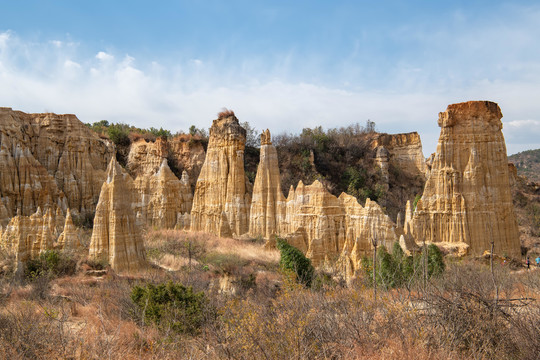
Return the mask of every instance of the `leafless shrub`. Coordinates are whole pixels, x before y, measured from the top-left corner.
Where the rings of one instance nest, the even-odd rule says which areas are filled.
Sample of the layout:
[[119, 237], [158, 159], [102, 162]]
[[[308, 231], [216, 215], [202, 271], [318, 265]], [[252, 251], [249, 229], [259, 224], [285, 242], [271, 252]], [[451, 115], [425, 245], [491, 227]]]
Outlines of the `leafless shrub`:
[[223, 119], [229, 117], [234, 117], [235, 115], [234, 111], [226, 108], [225, 107], [216, 115], [218, 115], [218, 119]]

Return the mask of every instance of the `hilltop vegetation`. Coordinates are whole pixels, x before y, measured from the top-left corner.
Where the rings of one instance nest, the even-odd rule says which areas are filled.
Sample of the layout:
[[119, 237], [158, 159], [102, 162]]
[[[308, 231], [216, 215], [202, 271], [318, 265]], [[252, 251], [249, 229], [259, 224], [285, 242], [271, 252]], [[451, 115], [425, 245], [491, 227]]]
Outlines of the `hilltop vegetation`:
[[540, 148], [535, 150], [529, 150], [516, 154], [509, 156], [509, 161], [513, 163], [517, 167], [518, 175], [524, 176], [533, 181], [540, 183]]

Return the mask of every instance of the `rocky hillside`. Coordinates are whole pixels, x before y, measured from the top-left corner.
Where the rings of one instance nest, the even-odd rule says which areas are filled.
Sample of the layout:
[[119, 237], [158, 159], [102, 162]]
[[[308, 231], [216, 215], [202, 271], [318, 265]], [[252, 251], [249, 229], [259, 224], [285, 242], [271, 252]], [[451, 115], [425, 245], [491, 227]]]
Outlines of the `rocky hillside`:
[[519, 175], [527, 177], [528, 179], [537, 183], [540, 183], [540, 148], [535, 150], [529, 150], [516, 154], [509, 156], [509, 161], [513, 163], [516, 166], [518, 174]]

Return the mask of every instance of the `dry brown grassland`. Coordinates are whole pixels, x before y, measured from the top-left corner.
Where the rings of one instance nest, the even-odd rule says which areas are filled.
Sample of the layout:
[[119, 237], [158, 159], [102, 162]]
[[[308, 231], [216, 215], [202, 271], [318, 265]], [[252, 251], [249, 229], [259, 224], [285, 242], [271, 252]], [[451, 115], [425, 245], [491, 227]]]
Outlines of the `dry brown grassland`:
[[[0, 358], [9, 359], [345, 359], [537, 359], [540, 352], [540, 270], [512, 270], [496, 262], [492, 276], [488, 264], [469, 259], [448, 263], [446, 272], [438, 279], [430, 279], [426, 286], [421, 282], [404, 289], [377, 289], [377, 299], [367, 279], [359, 279], [348, 286], [325, 275], [309, 289], [297, 284], [290, 275], [279, 272], [279, 252], [265, 250], [260, 239], [244, 240], [223, 239], [200, 233], [190, 233], [174, 230], [148, 231], [145, 237], [151, 269], [144, 273], [121, 277], [101, 264], [85, 262], [83, 254], [73, 255], [78, 261], [73, 275], [47, 274], [17, 278], [8, 270], [13, 257], [3, 256], [4, 272], [0, 281]], [[131, 299], [132, 287], [161, 284], [169, 281], [193, 287], [194, 291], [204, 293], [205, 303], [199, 310], [201, 325], [192, 335], [177, 331], [171, 326], [161, 326], [145, 321], [144, 315]], [[169, 319], [162, 318], [162, 325]]]

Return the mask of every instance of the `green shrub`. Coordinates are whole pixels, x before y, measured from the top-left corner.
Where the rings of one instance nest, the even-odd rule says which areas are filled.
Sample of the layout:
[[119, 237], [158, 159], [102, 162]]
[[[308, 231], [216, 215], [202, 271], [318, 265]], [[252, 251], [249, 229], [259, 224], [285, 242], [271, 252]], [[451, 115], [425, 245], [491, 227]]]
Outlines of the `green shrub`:
[[[413, 258], [412, 256], [406, 256], [398, 242], [394, 242], [392, 254], [389, 254], [384, 246], [378, 247], [377, 258], [377, 273], [376, 280], [378, 285], [388, 288], [400, 287], [408, 284], [411, 280], [420, 279], [423, 273], [422, 269], [424, 259], [423, 252]], [[441, 275], [445, 269], [444, 257], [436, 245], [432, 244], [428, 246], [428, 277], [437, 276]], [[367, 257], [363, 257], [361, 261], [361, 267], [365, 277], [371, 281], [373, 274], [373, 260]]]
[[170, 281], [169, 282], [156, 285], [149, 284], [145, 287], [137, 286], [132, 287], [131, 299], [141, 312], [142, 320], [146, 323], [152, 323], [158, 326], [162, 330], [172, 330], [179, 333], [184, 333], [195, 335], [203, 324], [204, 320], [204, 311], [207, 301], [205, 294], [202, 292], [195, 293], [191, 287], [187, 287]]
[[279, 250], [281, 255], [280, 260], [280, 267], [284, 270], [293, 272], [296, 276], [297, 281], [303, 284], [307, 287], [310, 287], [314, 276], [314, 268], [312, 265], [310, 260], [298, 249], [289, 244], [285, 240], [277, 238], [277, 247]]
[[128, 146], [130, 143], [129, 135], [128, 132], [122, 124], [112, 124], [114, 125], [110, 125], [107, 129], [107, 133], [109, 137], [110, 140], [115, 144], [119, 146]]
[[49, 250], [40, 254], [38, 258], [28, 261], [25, 266], [24, 273], [26, 279], [34, 279], [41, 276], [48, 276], [53, 277], [74, 274], [76, 269], [76, 262], [64, 254], [53, 250]]

